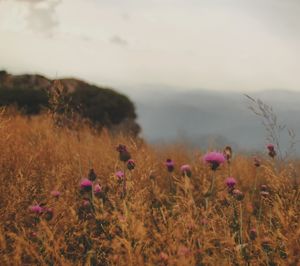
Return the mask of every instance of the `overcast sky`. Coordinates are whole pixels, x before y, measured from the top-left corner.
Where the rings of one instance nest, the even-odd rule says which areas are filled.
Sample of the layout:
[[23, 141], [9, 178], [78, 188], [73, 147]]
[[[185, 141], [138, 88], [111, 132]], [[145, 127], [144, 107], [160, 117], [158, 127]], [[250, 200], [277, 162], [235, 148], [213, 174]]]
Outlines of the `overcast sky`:
[[148, 85], [166, 85], [184, 89], [201, 88], [209, 89], [240, 90], [281, 89], [300, 90], [300, 0], [294, 0], [0, 0], [0, 68], [13, 73], [39, 73], [52, 77], [71, 76], [80, 78], [93, 83], [115, 87], [144, 87]]

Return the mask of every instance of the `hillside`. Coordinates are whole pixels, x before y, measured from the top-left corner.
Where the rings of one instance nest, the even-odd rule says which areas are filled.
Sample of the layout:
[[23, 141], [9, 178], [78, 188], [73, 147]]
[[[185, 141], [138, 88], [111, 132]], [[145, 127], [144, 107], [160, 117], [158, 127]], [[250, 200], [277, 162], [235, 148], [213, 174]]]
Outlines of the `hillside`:
[[[61, 99], [56, 99], [61, 105], [63, 100], [71, 110], [79, 114], [82, 118], [86, 118], [96, 125], [102, 126], [119, 131], [129, 131], [135, 135], [139, 134], [140, 128], [136, 121], [136, 115], [135, 106], [128, 97], [110, 88], [104, 88], [89, 84], [83, 81], [77, 79], [69, 78], [58, 79], [54, 81], [40, 75], [13, 75], [1, 70], [0, 75], [0, 106], [16, 105], [24, 114], [33, 115], [38, 114], [49, 108], [51, 95], [52, 92], [58, 90], [54, 86], [59, 86], [62, 90], [61, 95], [56, 95], [56, 97], [61, 97]], [[59, 111], [64, 113], [64, 110]]]

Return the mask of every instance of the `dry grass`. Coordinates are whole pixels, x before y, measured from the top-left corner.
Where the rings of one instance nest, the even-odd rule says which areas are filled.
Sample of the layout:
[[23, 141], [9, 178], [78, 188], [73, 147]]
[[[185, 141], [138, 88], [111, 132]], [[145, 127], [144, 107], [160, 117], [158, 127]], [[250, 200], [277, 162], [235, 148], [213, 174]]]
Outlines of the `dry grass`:
[[[79, 131], [75, 132], [67, 129], [55, 128], [49, 116], [39, 116], [29, 120], [17, 115], [10, 117], [2, 115], [0, 123], [0, 168], [0, 265], [261, 265], [299, 265], [299, 178], [297, 174], [300, 163], [291, 161], [278, 165], [266, 156], [262, 161], [262, 165], [258, 169], [254, 166], [252, 158], [236, 154], [231, 165], [231, 174], [238, 181], [237, 186], [245, 195], [243, 201], [238, 201], [229, 194], [224, 183], [228, 173], [228, 164], [223, 165], [216, 173], [216, 190], [205, 209], [204, 193], [209, 189], [212, 171], [202, 162], [200, 153], [189, 153], [183, 147], [175, 146], [155, 150], [141, 141], [119, 136], [112, 137], [106, 132], [98, 134], [83, 126]], [[125, 143], [136, 162], [136, 167], [132, 172], [127, 171], [128, 184], [126, 199], [120, 199], [121, 188], [115, 176], [115, 171], [124, 169], [123, 163], [119, 161], [116, 145]], [[92, 207], [83, 207], [83, 196], [80, 192], [79, 185], [82, 178], [86, 177], [90, 168], [94, 168], [104, 192], [102, 199], [94, 198]], [[54, 217], [48, 221], [44, 215], [37, 215], [30, 213], [28, 207], [36, 203], [54, 208]], [[266, 183], [270, 195], [262, 198], [259, 190], [253, 191], [254, 183], [257, 176], [257, 188]], [[164, 165], [165, 158], [172, 158], [176, 163], [176, 170], [170, 175]], [[192, 168], [192, 177], [181, 176], [180, 165], [188, 163]], [[54, 189], [58, 190], [62, 193], [58, 200], [49, 194]], [[255, 240], [250, 239], [249, 233], [252, 228], [257, 229], [257, 236]], [[170, 178], [177, 192], [170, 191]]]

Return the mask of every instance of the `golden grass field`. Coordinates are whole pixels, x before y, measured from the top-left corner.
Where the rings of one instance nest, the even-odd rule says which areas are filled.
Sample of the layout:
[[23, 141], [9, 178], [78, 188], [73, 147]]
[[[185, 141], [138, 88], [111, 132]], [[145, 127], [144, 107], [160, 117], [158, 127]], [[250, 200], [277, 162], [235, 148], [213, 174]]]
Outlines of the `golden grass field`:
[[[0, 265], [147, 265], [300, 265], [299, 190], [299, 178], [300, 162], [294, 161], [279, 162], [267, 156], [266, 147], [262, 147], [261, 165], [256, 168], [252, 156], [234, 154], [231, 163], [225, 162], [214, 173], [201, 157], [208, 151], [189, 151], [181, 145], [174, 145], [163, 147], [153, 147], [141, 141], [121, 136], [112, 136], [106, 131], [97, 133], [85, 126], [76, 131], [65, 128], [55, 128], [51, 116], [43, 115], [29, 119], [18, 115], [10, 116], [2, 114], [0, 120], [0, 185]], [[120, 144], [125, 144], [136, 164], [134, 171], [126, 170], [127, 187], [126, 196], [121, 198], [122, 186], [115, 174], [119, 170], [124, 171], [124, 163], [120, 161], [116, 147]], [[97, 178], [93, 185], [100, 184], [102, 188], [101, 197], [81, 192], [80, 181], [87, 176], [92, 167], [95, 171]], [[239, 200], [228, 192], [225, 181], [229, 175], [235, 178], [237, 182], [236, 186], [243, 194], [245, 198]], [[50, 211], [50, 215], [44, 212], [34, 214], [29, 207], [37, 204]], [[180, 172], [180, 166], [185, 164], [191, 165], [192, 176], [188, 177]], [[166, 158], [171, 158], [175, 163], [175, 172], [169, 173], [165, 165]], [[215, 186], [211, 194], [207, 195], [213, 174], [216, 178]], [[61, 195], [57, 198], [50, 193], [56, 189]], [[269, 193], [261, 193], [261, 185], [267, 185], [263, 190]]]

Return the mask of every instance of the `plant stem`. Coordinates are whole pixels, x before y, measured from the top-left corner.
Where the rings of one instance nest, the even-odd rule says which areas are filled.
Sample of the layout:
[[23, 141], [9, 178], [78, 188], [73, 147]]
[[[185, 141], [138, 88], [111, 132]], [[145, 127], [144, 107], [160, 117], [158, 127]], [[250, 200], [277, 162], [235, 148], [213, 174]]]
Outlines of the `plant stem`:
[[214, 188], [215, 178], [215, 173], [213, 173], [211, 182], [210, 187], [207, 193], [206, 192], [207, 196], [205, 200], [205, 205], [206, 205], [205, 207], [207, 211], [208, 207], [209, 199], [212, 193]]
[[242, 202], [240, 202], [240, 243], [242, 246], [243, 242], [242, 236], [243, 230], [243, 215], [242, 206]]
[[125, 198], [126, 196], [126, 163], [124, 163], [124, 170], [123, 185], [122, 198]]
[[259, 212], [259, 218], [258, 219], [260, 225], [261, 222], [262, 208], [262, 199], [260, 199], [260, 203]]

